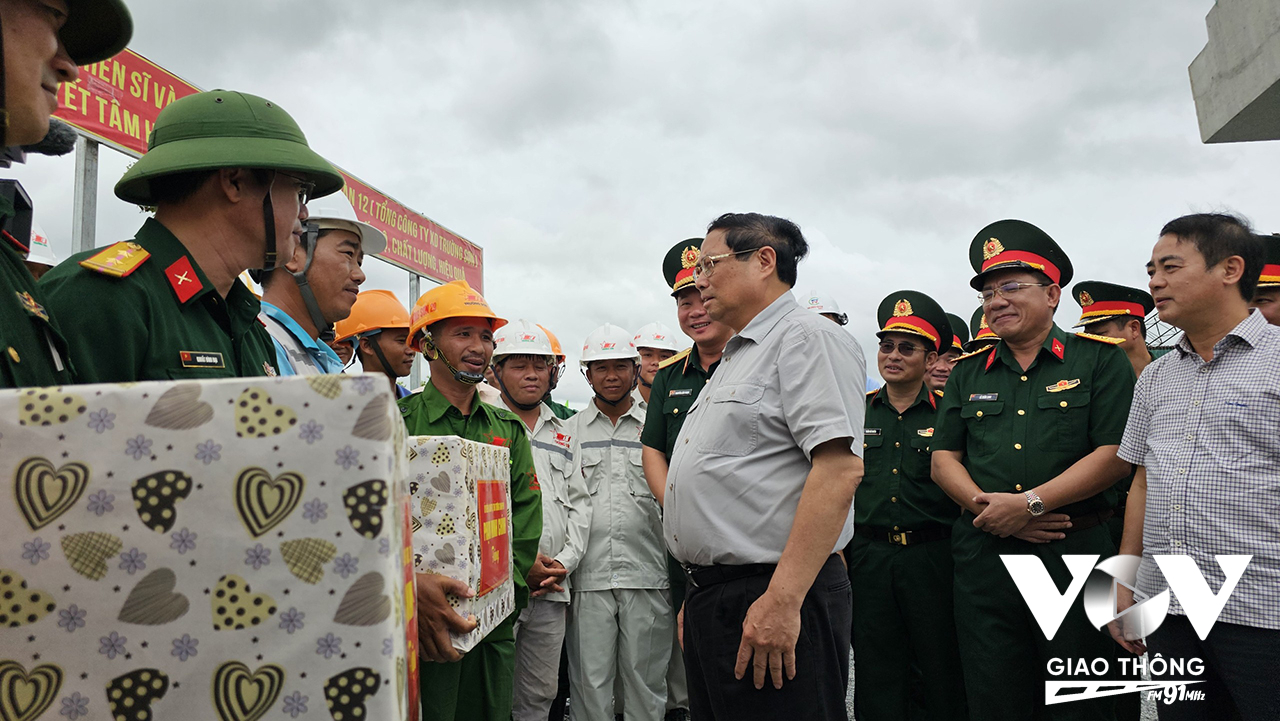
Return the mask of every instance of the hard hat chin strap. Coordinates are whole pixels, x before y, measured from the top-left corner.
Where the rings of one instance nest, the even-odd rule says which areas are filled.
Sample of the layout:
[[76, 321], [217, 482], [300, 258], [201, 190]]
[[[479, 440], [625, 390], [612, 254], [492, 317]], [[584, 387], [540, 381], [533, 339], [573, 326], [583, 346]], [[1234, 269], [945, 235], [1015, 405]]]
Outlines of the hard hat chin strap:
[[380, 346], [378, 338], [382, 332], [382, 328], [365, 333], [358, 337], [362, 339], [366, 338], [369, 339], [375, 355], [381, 365], [385, 374], [394, 379], [399, 377], [391, 367]]
[[263, 214], [265, 230], [265, 249], [262, 270], [266, 273], [275, 269], [278, 260], [277, 253], [277, 245], [274, 210], [272, 199], [272, 189], [276, 175], [276, 171], [272, 170], [267, 183], [267, 188], [263, 201]]
[[423, 346], [423, 353], [431, 360], [439, 359], [443, 362], [456, 381], [468, 385], [477, 385], [484, 381], [484, 374], [471, 373], [458, 370], [453, 366], [445, 355], [433, 342], [430, 334], [424, 331]]
[[290, 275], [297, 285], [301, 297], [311, 319], [316, 328], [319, 335], [319, 339], [327, 343], [335, 337], [334, 327], [328, 323], [322, 313], [315, 295], [308, 282], [307, 275], [314, 259], [319, 229], [316, 223], [307, 220], [304, 224], [302, 246], [306, 252], [304, 266], [301, 271], [290, 271]]
[[637, 364], [633, 369], [633, 380], [631, 388], [622, 396], [617, 401], [612, 401], [606, 398], [595, 389], [594, 384], [589, 383], [596, 398], [615, 408], [624, 401], [628, 399], [637, 386], [639, 379], [639, 369]]

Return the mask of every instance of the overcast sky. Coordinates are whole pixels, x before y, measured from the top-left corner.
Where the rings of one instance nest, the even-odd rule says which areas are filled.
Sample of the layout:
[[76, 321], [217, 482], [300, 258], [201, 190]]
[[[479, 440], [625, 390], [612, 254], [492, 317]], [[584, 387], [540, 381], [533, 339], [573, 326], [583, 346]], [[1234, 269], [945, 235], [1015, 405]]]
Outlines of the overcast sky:
[[[666, 250], [725, 211], [755, 211], [789, 217], [803, 228], [813, 250], [800, 267], [797, 297], [816, 289], [830, 294], [850, 316], [849, 328], [868, 351], [875, 341], [875, 308], [884, 296], [903, 287], [925, 291], [966, 320], [979, 302], [969, 286], [968, 243], [986, 223], [1011, 216], [1036, 223], [1065, 247], [1077, 277], [1144, 286], [1144, 265], [1161, 224], [1184, 213], [1225, 209], [1242, 213], [1266, 233], [1280, 228], [1274, 193], [1280, 144], [1201, 144], [1186, 68], [1204, 46], [1210, 0], [883, 2], [797, 0], [738, 2], [467, 0], [350, 3], [327, 0], [225, 0], [219, 3], [129, 0], [137, 28], [131, 48], [200, 87], [243, 90], [275, 100], [298, 120], [313, 147], [338, 165], [486, 249], [485, 294], [499, 315], [542, 322], [559, 335], [570, 355], [570, 374], [556, 395], [580, 409], [590, 394], [575, 365], [585, 334], [606, 321], [631, 329], [655, 320], [678, 327], [660, 264]], [[25, 184], [59, 255], [70, 253], [73, 160], [38, 158], [11, 173]], [[144, 217], [110, 193], [129, 159], [103, 149], [97, 244], [130, 238]], [[367, 288], [390, 288], [407, 301], [407, 273], [370, 261]], [[1066, 299], [1058, 322], [1073, 324], [1079, 309]]]

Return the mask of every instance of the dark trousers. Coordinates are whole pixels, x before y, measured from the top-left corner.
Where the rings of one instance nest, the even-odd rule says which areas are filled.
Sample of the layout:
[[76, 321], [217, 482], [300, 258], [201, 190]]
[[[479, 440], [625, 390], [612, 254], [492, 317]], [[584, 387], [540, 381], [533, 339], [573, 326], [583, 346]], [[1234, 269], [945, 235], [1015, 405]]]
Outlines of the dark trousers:
[[1167, 659], [1201, 659], [1206, 669], [1198, 678], [1207, 682], [1187, 686], [1187, 691], [1203, 691], [1205, 699], [1176, 701], [1170, 704], [1157, 702], [1160, 721], [1216, 721], [1232, 719], [1280, 719], [1280, 631], [1219, 622], [1214, 625], [1207, 639], [1201, 641], [1186, 616], [1170, 614], [1158, 629], [1147, 638], [1148, 664], [1157, 652]]
[[858, 717], [864, 721], [900, 721], [914, 717], [940, 721], [968, 718], [953, 610], [953, 562], [949, 538], [904, 547], [856, 535], [846, 550], [856, 612], [853, 623], [854, 646], [856, 650], [854, 679]]
[[848, 681], [848, 655], [851, 614], [850, 582], [843, 564], [835, 554], [827, 560], [801, 606], [801, 630], [796, 646], [796, 678], [784, 681], [782, 689], [776, 689], [768, 676], [763, 689], [755, 689], [750, 665], [742, 681], [734, 679], [734, 669], [742, 636], [742, 625], [749, 607], [766, 591], [772, 575], [762, 574], [699, 588], [689, 585], [685, 601], [684, 652], [689, 688], [691, 716], [699, 721], [746, 721], [752, 719], [797, 721], [846, 719], [845, 694]]

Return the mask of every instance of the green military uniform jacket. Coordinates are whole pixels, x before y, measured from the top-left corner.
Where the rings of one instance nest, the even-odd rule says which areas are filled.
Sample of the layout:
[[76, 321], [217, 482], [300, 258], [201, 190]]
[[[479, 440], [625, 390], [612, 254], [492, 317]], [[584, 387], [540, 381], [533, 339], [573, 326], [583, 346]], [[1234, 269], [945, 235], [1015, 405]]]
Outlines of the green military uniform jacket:
[[574, 415], [576, 411], [563, 404], [554, 401], [547, 397], [543, 401], [556, 417], [562, 420], [566, 420]]
[[[1135, 377], [1125, 353], [1104, 339], [1067, 333], [1054, 325], [1036, 359], [1024, 374], [1005, 342], [997, 343], [993, 349], [962, 357], [953, 370], [940, 403], [932, 450], [963, 451], [963, 462], [974, 482], [985, 492], [1015, 493], [1031, 490], [1052, 479], [1098, 447], [1120, 444], [1131, 403]], [[1052, 510], [1073, 515], [1101, 512], [1116, 506], [1114, 486], [1090, 498]]]
[[[258, 319], [261, 303], [238, 279], [224, 298], [218, 294], [180, 241], [155, 219], [148, 219], [131, 242], [77, 254], [45, 275], [39, 284], [72, 344], [71, 355], [78, 383], [181, 379], [203, 379], [276, 375], [276, 353], [269, 335]], [[100, 266], [108, 264], [115, 257], [128, 256], [122, 265], [132, 269], [121, 278], [80, 265], [83, 260]], [[138, 264], [139, 248], [151, 255]]]
[[718, 362], [713, 364], [710, 370], [704, 370], [695, 345], [665, 361], [655, 375], [650, 394], [645, 424], [641, 437], [642, 444], [663, 451], [669, 463], [677, 438], [688, 410], [710, 378]]
[[886, 390], [881, 389], [867, 393], [864, 429], [864, 477], [857, 490], [855, 502], [855, 525], [887, 530], [911, 531], [940, 526], [950, 526], [958, 516], [960, 509], [931, 479], [931, 452], [939, 397], [922, 385], [915, 401], [906, 411], [899, 413], [891, 404]]
[[[25, 255], [12, 240], [0, 238], [0, 388], [9, 388], [62, 385], [72, 382], [67, 346], [44, 302], [42, 295], [24, 262]], [[0, 220], [14, 215], [14, 208], [8, 199], [0, 197]]]
[[542, 531], [542, 500], [526, 429], [519, 417], [509, 411], [481, 402], [476, 395], [472, 414], [465, 416], [449, 402], [429, 380], [422, 391], [399, 399], [398, 404], [410, 435], [453, 435], [469, 440], [510, 448], [511, 478], [510, 487], [512, 507], [512, 554], [514, 569], [516, 607], [513, 618], [527, 605], [529, 594], [527, 577], [536, 559]]

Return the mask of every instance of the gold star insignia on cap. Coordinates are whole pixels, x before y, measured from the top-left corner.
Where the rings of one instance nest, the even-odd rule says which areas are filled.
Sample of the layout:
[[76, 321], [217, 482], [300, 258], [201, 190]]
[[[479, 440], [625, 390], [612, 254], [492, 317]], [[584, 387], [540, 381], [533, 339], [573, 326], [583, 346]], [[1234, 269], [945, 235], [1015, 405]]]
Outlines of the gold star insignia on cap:
[[1095, 301], [1087, 291], [1082, 291], [1079, 298], [1079, 302], [1082, 307], [1087, 307], [1092, 305]]
[[913, 309], [909, 301], [905, 299], [901, 299], [896, 304], [894, 308], [893, 315], [895, 317], [907, 317], [913, 315]]
[[1004, 247], [998, 239], [991, 237], [983, 248], [983, 256], [984, 260], [989, 260], [1002, 253], [1005, 251]]
[[682, 254], [681, 258], [682, 268], [691, 268], [698, 262], [699, 256], [699, 249], [690, 246], [685, 248]]

